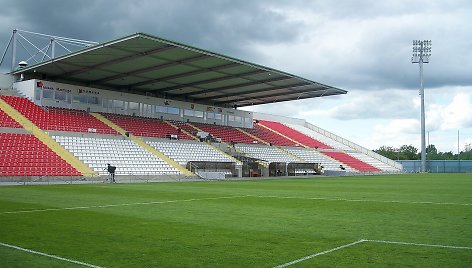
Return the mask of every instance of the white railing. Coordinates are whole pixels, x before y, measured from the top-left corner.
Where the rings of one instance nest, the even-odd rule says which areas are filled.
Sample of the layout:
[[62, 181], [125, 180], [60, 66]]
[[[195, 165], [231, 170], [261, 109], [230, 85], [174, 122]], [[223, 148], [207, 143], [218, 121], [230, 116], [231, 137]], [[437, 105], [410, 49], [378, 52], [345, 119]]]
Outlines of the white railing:
[[337, 135], [307, 122], [306, 121], [304, 126], [312, 130], [329, 138], [345, 145], [357, 151], [367, 155], [382, 162], [394, 167], [400, 170], [403, 170], [403, 165], [395, 161], [385, 157], [370, 150], [366, 148], [352, 142]]

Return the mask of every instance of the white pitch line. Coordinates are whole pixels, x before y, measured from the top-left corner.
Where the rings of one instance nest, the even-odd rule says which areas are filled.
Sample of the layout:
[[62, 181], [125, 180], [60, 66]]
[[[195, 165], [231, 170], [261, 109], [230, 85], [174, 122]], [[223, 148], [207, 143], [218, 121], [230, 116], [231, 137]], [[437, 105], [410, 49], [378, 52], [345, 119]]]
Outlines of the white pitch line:
[[313, 258], [318, 256], [326, 254], [345, 248], [356, 245], [367, 241], [365, 240], [360, 240], [334, 248], [324, 251], [310, 255], [303, 257], [299, 259], [288, 262], [274, 267], [275, 268], [280, 268], [287, 267], [294, 264]]
[[332, 249], [317, 253], [289, 262], [273, 267], [276, 268], [281, 268], [289, 266], [309, 259], [322, 255], [326, 254], [345, 248], [359, 244], [368, 242], [377, 243], [391, 244], [404, 245], [418, 246], [427, 247], [444, 248], [455, 249], [461, 249], [472, 250], [472, 247], [462, 246], [445, 245], [431, 244], [418, 243], [406, 242], [396, 241], [380, 240], [376, 240], [362, 239], [357, 241], [337, 247]]
[[472, 247], [460, 246], [445, 245], [429, 244], [418, 243], [406, 242], [397, 241], [377, 240], [370, 240], [366, 239], [363, 241], [368, 242], [380, 243], [391, 244], [407, 245], [418, 246], [431, 247], [442, 248], [461, 249], [463, 249], [472, 250]]
[[38, 209], [28, 210], [12, 211], [0, 212], [0, 214], [18, 214], [22, 213], [45, 212], [50, 211], [73, 210], [85, 209], [98, 208], [103, 208], [114, 207], [125, 206], [140, 205], [163, 204], [169, 203], [186, 202], [197, 201], [214, 200], [223, 199], [240, 198], [246, 196], [229, 196], [223, 197], [201, 198], [184, 199], [178, 200], [157, 201], [147, 202], [128, 203], [116, 204], [103, 205], [85, 206], [70, 207], [62, 208], [58, 208]]
[[468, 206], [472, 206], [472, 203], [460, 203], [440, 202], [418, 201], [407, 202], [403, 201], [387, 200], [382, 200], [360, 199], [356, 199], [334, 198], [312, 197], [302, 197], [284, 196], [262, 195], [245, 195], [248, 197], [267, 198], [290, 199], [313, 200], [335, 201], [356, 202], [369, 202], [388, 203], [411, 204], [417, 204], [440, 205], [449, 205]]
[[0, 246], [2, 246], [30, 253], [48, 257], [68, 262], [77, 264], [88, 267], [95, 268], [101, 268], [101, 266], [98, 266], [91, 264], [70, 259], [58, 256], [32, 250], [4, 243], [1, 243], [0, 241]]

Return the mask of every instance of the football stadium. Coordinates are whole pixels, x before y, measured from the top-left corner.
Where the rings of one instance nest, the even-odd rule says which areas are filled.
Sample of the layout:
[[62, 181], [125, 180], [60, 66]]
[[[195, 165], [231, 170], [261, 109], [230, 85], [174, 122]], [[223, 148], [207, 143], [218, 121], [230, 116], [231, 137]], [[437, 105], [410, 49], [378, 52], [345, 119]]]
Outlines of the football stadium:
[[[468, 267], [472, 262], [472, 203], [470, 174], [406, 174], [400, 164], [305, 120], [247, 111], [243, 107], [346, 94], [345, 90], [265, 66], [143, 33], [137, 33], [101, 43], [15, 30], [1, 60], [11, 51], [11, 71], [0, 75], [0, 156], [0, 256], [4, 267], [363, 267]], [[25, 42], [27, 34], [47, 39], [46, 45], [21, 58], [17, 52]], [[56, 56], [55, 50], [72, 43], [81, 47]], [[29, 58], [41, 58], [30, 64]]]

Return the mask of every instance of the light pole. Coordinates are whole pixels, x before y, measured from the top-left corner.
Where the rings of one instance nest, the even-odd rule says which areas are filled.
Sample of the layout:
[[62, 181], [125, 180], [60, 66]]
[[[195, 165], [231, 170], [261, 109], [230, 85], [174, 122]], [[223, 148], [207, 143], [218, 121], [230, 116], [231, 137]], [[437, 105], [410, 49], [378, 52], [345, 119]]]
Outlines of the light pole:
[[421, 97], [421, 172], [426, 172], [426, 156], [425, 133], [425, 113], [424, 96], [423, 73], [423, 63], [428, 63], [431, 55], [431, 40], [413, 40], [413, 55], [411, 59], [412, 63], [419, 63], [420, 81], [420, 89], [419, 93]]

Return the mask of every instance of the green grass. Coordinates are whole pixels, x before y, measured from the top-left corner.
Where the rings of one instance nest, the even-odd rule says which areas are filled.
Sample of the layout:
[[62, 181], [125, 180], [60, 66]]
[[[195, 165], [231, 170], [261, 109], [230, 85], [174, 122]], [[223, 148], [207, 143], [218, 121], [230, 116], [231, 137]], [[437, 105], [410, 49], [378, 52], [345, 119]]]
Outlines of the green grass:
[[[0, 242], [99, 266], [112, 267], [272, 267], [362, 239], [396, 241], [428, 244], [472, 247], [472, 176], [468, 174], [415, 174], [407, 175], [332, 178], [207, 182], [28, 186], [0, 186]], [[472, 249], [460, 249], [364, 242], [297, 263], [292, 267], [470, 267], [472, 260]], [[81, 267], [76, 264], [0, 246], [0, 267]], [[6, 213], [32, 210], [39, 210], [34, 212]], [[75, 209], [46, 210], [52, 208], [71, 208]]]

